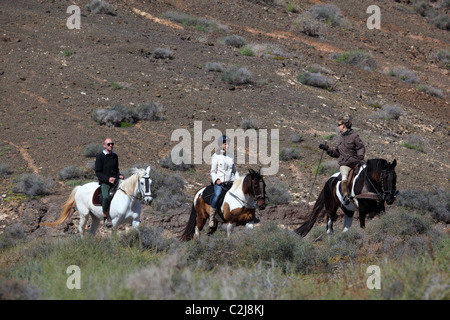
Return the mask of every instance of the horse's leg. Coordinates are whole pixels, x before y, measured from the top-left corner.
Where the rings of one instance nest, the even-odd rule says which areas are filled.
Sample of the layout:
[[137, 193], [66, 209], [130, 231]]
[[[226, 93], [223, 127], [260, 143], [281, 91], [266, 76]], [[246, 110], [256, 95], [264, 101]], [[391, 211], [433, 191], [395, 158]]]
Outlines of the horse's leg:
[[231, 233], [233, 229], [236, 224], [232, 223], [228, 223], [227, 226], [227, 237], [230, 237]]
[[366, 214], [365, 212], [361, 213], [363, 212], [359, 212], [360, 227], [363, 228], [365, 228], [365, 222]]
[[249, 222], [245, 225], [246, 229], [254, 230], [252, 229], [254, 229], [254, 220], [253, 220]]
[[87, 208], [82, 208], [81, 205], [79, 209], [78, 207], [78, 211], [80, 218], [80, 222], [78, 228], [79, 233], [83, 236], [83, 235], [85, 231], [85, 227], [89, 216], [89, 212]]
[[196, 224], [195, 229], [194, 238], [197, 239], [199, 239], [200, 235], [200, 231], [197, 225]]
[[327, 214], [328, 218], [327, 227], [327, 234], [332, 234], [333, 232], [333, 222], [337, 220], [337, 216], [336, 211], [337, 213], [338, 205], [339, 201], [336, 196], [336, 188], [337, 180], [334, 181], [328, 182], [327, 182], [325, 186], [323, 191], [324, 193], [324, 202], [325, 210]]
[[136, 229], [138, 228], [140, 224], [140, 220], [141, 208], [140, 201], [135, 201], [135, 202], [132, 207], [132, 226], [135, 230]]
[[[200, 238], [200, 233], [202, 230], [209, 216], [209, 209], [207, 213], [207, 210], [206, 205], [203, 200], [202, 198], [200, 202], [200, 199], [199, 199], [195, 208], [197, 213], [197, 222], [195, 228], [195, 232], [194, 234], [196, 238]], [[215, 230], [214, 228], [210, 228], [210, 234]]]
[[334, 223], [337, 219], [337, 214], [338, 204], [334, 201], [333, 200], [334, 198], [331, 199], [331, 200], [325, 203], [326, 212], [329, 218], [327, 224], [327, 234], [332, 234], [333, 232], [333, 221]]
[[353, 216], [349, 216], [346, 214], [344, 214], [344, 225], [343, 232], [347, 232], [351, 226], [353, 221]]
[[90, 234], [94, 235], [96, 232], [100, 224], [100, 219], [92, 213], [90, 215], [92, 219], [92, 221], [90, 229]]
[[329, 214], [329, 218], [327, 224], [327, 234], [332, 234], [333, 232], [333, 221], [331, 216]]

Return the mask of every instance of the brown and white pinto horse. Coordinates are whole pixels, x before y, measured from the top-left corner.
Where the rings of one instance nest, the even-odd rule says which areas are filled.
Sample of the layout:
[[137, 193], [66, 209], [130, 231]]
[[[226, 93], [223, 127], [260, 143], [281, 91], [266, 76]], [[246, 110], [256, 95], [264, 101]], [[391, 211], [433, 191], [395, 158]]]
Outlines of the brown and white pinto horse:
[[[254, 203], [255, 199], [259, 210], [264, 210], [266, 205], [265, 201], [266, 197], [265, 192], [265, 183], [261, 174], [249, 168], [249, 174], [236, 180], [231, 188], [225, 195], [224, 200], [221, 206], [221, 210], [223, 214], [224, 221], [227, 225], [227, 234], [230, 235], [234, 226], [245, 225], [252, 230], [255, 218], [255, 208]], [[194, 197], [191, 213], [188, 223], [179, 239], [185, 241], [191, 240], [194, 236], [198, 237], [209, 217], [210, 205], [204, 199], [203, 193], [206, 188], [206, 186], [197, 192]], [[214, 228], [210, 228], [209, 235], [217, 230], [217, 223]], [[216, 213], [216, 217], [220, 216]]]
[[349, 186], [349, 190], [352, 201], [347, 205], [342, 204], [342, 195], [339, 189], [341, 181], [338, 173], [328, 179], [315, 204], [308, 220], [294, 231], [303, 237], [310, 231], [320, 214], [324, 209], [328, 216], [327, 231], [328, 235], [333, 232], [333, 222], [337, 220], [337, 216], [336, 212], [339, 207], [344, 211], [344, 227], [343, 232], [346, 232], [351, 226], [353, 219], [354, 211], [359, 211], [360, 228], [364, 228], [366, 215], [373, 219], [375, 214], [385, 211], [385, 202], [390, 205], [393, 203], [398, 193], [396, 186], [396, 173], [394, 169], [396, 165], [396, 159], [391, 163], [383, 159], [372, 159], [367, 161], [367, 164], [362, 166], [354, 180], [353, 186]]

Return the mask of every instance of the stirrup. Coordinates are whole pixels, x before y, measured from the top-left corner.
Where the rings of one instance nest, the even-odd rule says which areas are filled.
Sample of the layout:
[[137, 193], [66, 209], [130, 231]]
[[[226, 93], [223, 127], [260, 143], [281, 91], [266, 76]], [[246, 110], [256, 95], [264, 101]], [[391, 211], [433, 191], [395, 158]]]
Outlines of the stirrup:
[[343, 201], [344, 205], [346, 205], [350, 204], [350, 199], [348, 195], [347, 195], [343, 197]]

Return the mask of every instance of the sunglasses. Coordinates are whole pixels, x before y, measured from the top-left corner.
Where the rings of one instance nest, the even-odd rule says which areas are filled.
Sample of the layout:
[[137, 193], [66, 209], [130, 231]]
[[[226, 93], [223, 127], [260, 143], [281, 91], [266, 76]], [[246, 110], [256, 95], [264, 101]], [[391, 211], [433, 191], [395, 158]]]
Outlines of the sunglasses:
[[337, 125], [338, 127], [342, 125], [344, 125], [344, 123], [338, 123]]
[[107, 146], [114, 146], [114, 143], [107, 143]]

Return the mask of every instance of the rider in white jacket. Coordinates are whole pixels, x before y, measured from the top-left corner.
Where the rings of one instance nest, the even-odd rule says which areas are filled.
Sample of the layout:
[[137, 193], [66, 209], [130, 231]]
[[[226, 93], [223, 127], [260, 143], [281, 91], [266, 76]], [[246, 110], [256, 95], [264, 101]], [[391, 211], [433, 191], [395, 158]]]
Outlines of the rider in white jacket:
[[212, 181], [214, 185], [214, 195], [211, 202], [210, 217], [209, 227], [214, 227], [215, 221], [216, 208], [217, 202], [222, 190], [221, 184], [225, 182], [233, 181], [237, 178], [239, 178], [239, 174], [236, 167], [233, 154], [227, 152], [228, 147], [230, 139], [224, 134], [219, 140], [219, 144], [222, 148], [216, 153], [212, 156], [211, 163], [211, 175]]

